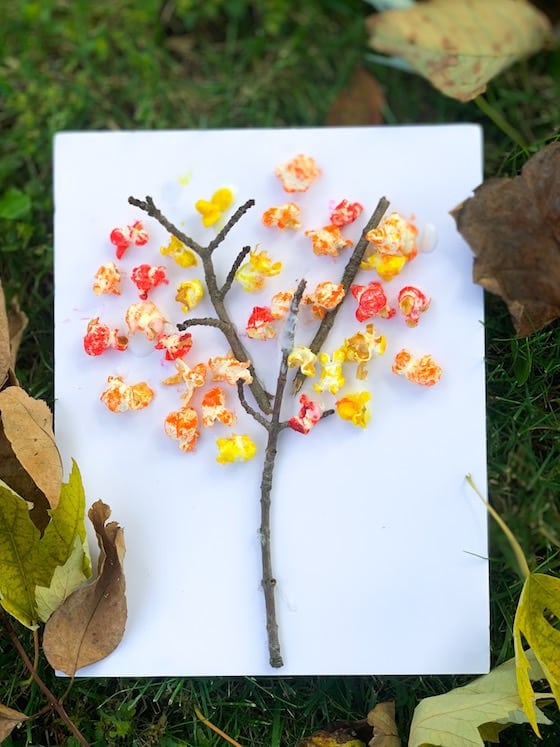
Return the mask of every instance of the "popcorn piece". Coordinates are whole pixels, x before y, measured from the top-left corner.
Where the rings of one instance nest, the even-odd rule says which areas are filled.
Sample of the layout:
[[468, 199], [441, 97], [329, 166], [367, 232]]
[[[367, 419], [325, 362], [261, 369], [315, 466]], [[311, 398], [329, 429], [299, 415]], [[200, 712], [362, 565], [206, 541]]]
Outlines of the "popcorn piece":
[[345, 353], [344, 348], [340, 348], [334, 351], [332, 358], [326, 353], [319, 353], [318, 359], [322, 367], [320, 378], [318, 382], [314, 384], [314, 390], [318, 392], [323, 392], [328, 390], [333, 395], [337, 394], [340, 389], [344, 385], [345, 381], [342, 370], [342, 364], [345, 360]]
[[419, 358], [414, 357], [409, 351], [403, 349], [397, 353], [392, 369], [392, 372], [398, 375], [403, 375], [410, 381], [417, 384], [425, 386], [432, 386], [438, 382], [442, 375], [442, 369], [433, 359], [429, 353]]
[[299, 399], [301, 407], [297, 416], [290, 417], [288, 424], [291, 428], [301, 433], [306, 434], [310, 431], [312, 427], [318, 423], [322, 415], [322, 409], [320, 404], [309, 399], [306, 394], [302, 394]]
[[185, 407], [179, 410], [170, 412], [167, 416], [164, 422], [164, 428], [165, 432], [169, 437], [178, 441], [178, 445], [181, 450], [185, 452], [189, 452], [193, 451], [200, 435], [198, 428], [198, 413], [191, 407]]
[[324, 318], [326, 312], [334, 308], [344, 299], [345, 293], [343, 284], [337, 284], [330, 281], [325, 281], [318, 284], [313, 292], [304, 296], [303, 302], [307, 304], [311, 304], [312, 311], [316, 317], [320, 319]]
[[110, 261], [99, 267], [94, 276], [93, 283], [93, 291], [96, 295], [107, 294], [121, 295], [120, 286], [121, 274], [114, 262]]
[[188, 332], [182, 333], [170, 333], [172, 334], [161, 333], [158, 335], [157, 342], [154, 349], [161, 350], [165, 350], [165, 360], [170, 361], [174, 361], [182, 357], [188, 353], [192, 346], [192, 335]]
[[188, 404], [192, 398], [195, 389], [201, 387], [205, 384], [207, 371], [205, 364], [201, 363], [197, 364], [192, 368], [187, 365], [182, 359], [175, 359], [175, 365], [177, 372], [176, 374], [167, 378], [162, 382], [164, 385], [185, 384], [185, 390], [182, 395], [183, 403], [184, 406]]
[[233, 204], [234, 198], [232, 190], [224, 187], [217, 190], [213, 195], [210, 201], [202, 199], [198, 200], [195, 204], [195, 209], [202, 215], [202, 222], [205, 227], [209, 227], [215, 224], [222, 217], [222, 213], [228, 209]]
[[279, 274], [282, 269], [282, 262], [273, 262], [266, 251], [257, 252], [255, 248], [249, 255], [249, 260], [241, 265], [235, 274], [235, 278], [247, 292], [255, 292], [261, 290], [264, 285], [266, 277], [271, 277]]
[[147, 300], [149, 291], [161, 284], [168, 284], [165, 267], [161, 266], [154, 266], [147, 264], [142, 264], [133, 268], [131, 275], [131, 280], [137, 287], [140, 292], [139, 299]]
[[148, 233], [144, 229], [141, 221], [137, 221], [131, 226], [128, 225], [113, 229], [110, 235], [110, 241], [116, 248], [116, 255], [118, 259], [122, 258], [127, 248], [133, 244], [137, 246], [145, 245], [149, 239]]
[[286, 192], [290, 193], [307, 191], [313, 182], [321, 173], [319, 168], [313, 158], [303, 154], [299, 154], [287, 163], [277, 167], [273, 173], [282, 180], [283, 187]]
[[120, 351], [126, 350], [128, 345], [128, 338], [119, 334], [117, 329], [110, 329], [109, 326], [99, 321], [98, 317], [88, 321], [87, 330], [83, 340], [84, 349], [87, 354], [91, 356], [98, 356], [110, 348]]
[[299, 366], [302, 374], [308, 377], [314, 377], [316, 373], [315, 363], [317, 358], [316, 354], [312, 352], [309, 348], [298, 344], [289, 355], [287, 361], [289, 367], [295, 367]]
[[231, 385], [235, 385], [238, 381], [242, 381], [247, 384], [252, 383], [253, 378], [249, 370], [251, 363], [250, 361], [240, 362], [232, 355], [224, 357], [216, 357], [209, 359], [208, 365], [213, 375], [213, 381], [225, 381]]
[[326, 255], [335, 257], [339, 256], [340, 252], [347, 247], [352, 246], [353, 242], [343, 237], [338, 226], [334, 225], [329, 225], [321, 229], [305, 231], [305, 235], [310, 237], [312, 241], [313, 250], [316, 255]]
[[380, 277], [387, 281], [398, 275], [406, 263], [414, 259], [418, 252], [417, 240], [418, 230], [412, 221], [407, 221], [398, 212], [393, 212], [381, 221], [378, 227], [367, 233], [366, 237], [372, 246], [373, 252], [366, 254], [360, 265], [362, 269], [375, 269]]
[[182, 304], [181, 308], [184, 313], [187, 313], [191, 310], [196, 307], [203, 297], [204, 293], [204, 289], [201, 281], [197, 279], [186, 281], [184, 281], [178, 284], [175, 300]]
[[215, 460], [221, 464], [252, 460], [256, 453], [256, 444], [246, 435], [239, 435], [235, 434], [228, 438], [220, 438], [216, 441], [219, 452]]
[[275, 331], [271, 323], [276, 320], [269, 307], [263, 307], [255, 306], [249, 318], [246, 328], [247, 335], [252, 339], [260, 340], [264, 341], [275, 337]]
[[262, 220], [263, 224], [268, 227], [277, 227], [281, 230], [289, 229], [298, 230], [301, 226], [301, 208], [295, 203], [291, 202], [284, 205], [271, 207], [263, 213]]
[[160, 334], [165, 331], [165, 327], [168, 322], [155, 304], [149, 301], [144, 301], [131, 305], [126, 309], [125, 319], [131, 335], [143, 331], [149, 341], [154, 340]]
[[365, 331], [359, 331], [351, 337], [346, 339], [343, 347], [346, 361], [358, 363], [356, 374], [358, 380], [366, 379], [368, 372], [365, 365], [372, 357], [381, 355], [385, 352], [386, 344], [386, 339], [384, 335], [376, 335], [375, 327], [371, 323], [366, 325]]
[[411, 327], [417, 326], [420, 314], [426, 311], [430, 307], [431, 299], [416, 287], [412, 286], [405, 286], [400, 291], [398, 295], [398, 305], [405, 318], [406, 324]]
[[355, 285], [351, 286], [351, 292], [358, 302], [358, 306], [355, 313], [357, 320], [362, 322], [377, 315], [383, 318], [391, 318], [396, 314], [395, 309], [390, 308], [387, 303], [387, 298], [380, 283], [373, 281], [366, 286], [360, 285]]
[[336, 410], [341, 419], [349, 421], [353, 424], [360, 427], [365, 428], [370, 419], [370, 413], [368, 405], [372, 395], [367, 391], [362, 391], [355, 394], [350, 394], [336, 402]]
[[225, 408], [225, 393], [221, 387], [215, 387], [207, 392], [204, 396], [202, 402], [202, 422], [205, 427], [212, 427], [214, 423], [217, 419], [226, 426], [231, 426], [235, 424], [236, 420], [236, 414], [232, 411]]
[[126, 384], [121, 376], [109, 376], [107, 386], [100, 396], [100, 400], [104, 403], [111, 412], [122, 412], [138, 410], [142, 409], [148, 406], [154, 397], [154, 391], [144, 382], [140, 382], [132, 385]]
[[187, 268], [197, 265], [197, 259], [195, 253], [175, 236], [171, 234], [169, 245], [160, 247], [160, 253], [165, 256], [167, 255], [171, 256], [180, 267]]
[[352, 223], [363, 211], [364, 207], [358, 202], [350, 203], [344, 198], [334, 209], [330, 216], [330, 223], [336, 226], [343, 226]]
[[271, 312], [274, 319], [284, 319], [289, 311], [294, 294], [289, 291], [279, 291], [271, 298]]

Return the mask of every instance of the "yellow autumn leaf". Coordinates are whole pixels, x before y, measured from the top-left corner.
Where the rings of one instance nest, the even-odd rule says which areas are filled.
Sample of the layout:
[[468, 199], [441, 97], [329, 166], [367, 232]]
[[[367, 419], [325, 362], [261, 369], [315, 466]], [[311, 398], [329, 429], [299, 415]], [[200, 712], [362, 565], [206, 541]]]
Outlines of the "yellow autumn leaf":
[[404, 58], [416, 71], [425, 77], [442, 93], [462, 101], [472, 100], [486, 89], [487, 82], [518, 60], [540, 49], [550, 29], [549, 20], [531, 4], [517, 0], [429, 0], [404, 10], [393, 10], [370, 16], [367, 21], [370, 46], [379, 51]]
[[526, 653], [523, 649], [522, 635], [528, 643], [535, 655], [549, 684], [557, 704], [560, 708], [560, 630], [556, 629], [547, 617], [552, 615], [556, 620], [560, 619], [560, 579], [545, 574], [533, 573], [527, 577], [522, 590], [515, 617], [513, 630], [515, 651], [517, 663], [517, 682], [523, 708], [536, 734], [540, 736], [536, 716], [535, 697], [529, 674], [530, 663]]
[[56, 567], [49, 586], [36, 586], [35, 595], [37, 606], [38, 616], [41, 621], [46, 622], [52, 614], [70, 594], [90, 577], [84, 573], [84, 548], [83, 543], [77, 535], [74, 539], [74, 545], [70, 555], [65, 563]]
[[[516, 661], [514, 657], [494, 669], [488, 674], [478, 678], [464, 687], [456, 688], [444, 694], [423, 699], [416, 707], [411, 725], [408, 747], [484, 747], [484, 740], [496, 741], [500, 732], [512, 724], [527, 723], [529, 719], [522, 709], [521, 699], [517, 691], [516, 676]], [[543, 672], [531, 651], [526, 653], [531, 667], [527, 675], [533, 680], [543, 679]], [[536, 720], [542, 724], [552, 723], [541, 710], [536, 708]], [[549, 693], [537, 693], [534, 697], [540, 701], [550, 701]]]
[[74, 462], [68, 483], [63, 483], [57, 508], [50, 511], [50, 520], [42, 536], [29, 515], [30, 504], [17, 494], [4, 482], [0, 480], [0, 604], [26, 627], [35, 628], [41, 619], [36, 598], [36, 587], [50, 587], [56, 568], [65, 564], [74, 551], [76, 538], [80, 542], [81, 554], [80, 565], [83, 574], [88, 578], [91, 574], [91, 563], [86, 541], [85, 518], [85, 498], [78, 468]]

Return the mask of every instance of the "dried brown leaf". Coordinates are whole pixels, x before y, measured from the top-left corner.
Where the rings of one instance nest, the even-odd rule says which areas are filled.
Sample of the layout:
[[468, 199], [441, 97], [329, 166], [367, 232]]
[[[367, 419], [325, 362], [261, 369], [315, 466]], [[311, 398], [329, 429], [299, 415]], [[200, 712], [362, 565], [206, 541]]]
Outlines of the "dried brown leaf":
[[0, 742], [6, 739], [12, 732], [15, 728], [28, 719], [27, 715], [10, 708], [0, 703]]
[[348, 85], [339, 92], [327, 116], [326, 122], [327, 126], [356, 126], [381, 124], [383, 120], [383, 112], [385, 101], [383, 90], [379, 82], [363, 66], [357, 66]]
[[0, 477], [16, 492], [27, 500], [41, 506], [48, 500], [48, 507], [54, 508], [58, 504], [63, 476], [62, 462], [56, 445], [52, 428], [52, 415], [45, 401], [34, 399], [18, 386], [10, 386], [0, 392]]
[[329, 732], [325, 730], [321, 730], [299, 742], [297, 747], [365, 747], [365, 743], [353, 736], [351, 732], [343, 729], [340, 729], [333, 732]]
[[5, 298], [1, 282], [0, 283], [0, 387], [2, 387], [8, 378], [8, 373], [11, 366], [12, 357], [11, 352], [9, 326]]
[[470, 100], [485, 91], [487, 82], [519, 59], [541, 49], [550, 30], [548, 19], [529, 3], [512, 0], [429, 0], [404, 10], [393, 10], [370, 16], [366, 21], [370, 34], [369, 45], [380, 51], [404, 58], [416, 71], [425, 77], [442, 93], [462, 101]]
[[401, 741], [398, 735], [395, 719], [395, 703], [392, 701], [377, 704], [368, 714], [367, 719], [368, 723], [373, 727], [373, 738], [368, 742], [368, 747], [401, 747]]
[[124, 633], [127, 615], [123, 562], [125, 550], [123, 529], [115, 522], [106, 523], [111, 513], [109, 506], [98, 500], [89, 510], [88, 515], [95, 529], [100, 549], [99, 565], [97, 578], [74, 591], [51, 616], [45, 625], [43, 649], [49, 663], [56, 669], [74, 677], [77, 670], [94, 663], [108, 656], [120, 642]]
[[16, 363], [17, 355], [23, 334], [28, 324], [28, 316], [20, 309], [18, 299], [13, 297], [10, 307], [7, 312], [10, 343], [11, 364], [13, 370]]
[[560, 316], [560, 142], [554, 142], [540, 150], [525, 165], [520, 176], [513, 178], [490, 179], [475, 189], [473, 196], [451, 211], [459, 231], [468, 243], [475, 255], [473, 280], [491, 292], [500, 295], [508, 305], [518, 335], [523, 336], [542, 328]]

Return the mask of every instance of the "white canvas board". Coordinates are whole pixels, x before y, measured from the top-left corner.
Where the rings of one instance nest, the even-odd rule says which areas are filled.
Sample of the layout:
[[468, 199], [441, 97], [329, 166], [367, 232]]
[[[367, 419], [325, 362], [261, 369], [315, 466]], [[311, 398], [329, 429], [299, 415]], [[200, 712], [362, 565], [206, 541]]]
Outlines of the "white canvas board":
[[[124, 640], [108, 658], [79, 672], [91, 676], [317, 675], [479, 673], [489, 668], [489, 606], [486, 509], [464, 480], [469, 472], [483, 491], [486, 481], [485, 386], [482, 290], [471, 281], [472, 256], [448, 213], [482, 181], [482, 131], [475, 125], [258, 130], [60, 133], [55, 139], [55, 426], [67, 474], [73, 457], [80, 467], [89, 504], [102, 497], [125, 530], [128, 619]], [[371, 421], [365, 430], [332, 415], [305, 436], [286, 428], [281, 434], [272, 495], [272, 537], [277, 609], [284, 668], [272, 669], [268, 662], [261, 577], [259, 484], [267, 432], [237, 404], [235, 388], [227, 388], [228, 404], [237, 411], [238, 425], [204, 429], [194, 453], [184, 453], [162, 432], [165, 416], [180, 405], [181, 387], [160, 385], [174, 370], [161, 353], [135, 339], [130, 350], [89, 357], [81, 345], [88, 321], [96, 317], [125, 332], [124, 310], [139, 297], [135, 287], [125, 279], [121, 296], [95, 296], [90, 285], [97, 267], [116, 257], [108, 236], [113, 228], [142, 220], [151, 237], [145, 247], [130, 247], [119, 264], [126, 276], [141, 262], [166, 265], [171, 285], [157, 287], [149, 296], [174, 324], [186, 319], [173, 295], [178, 281], [202, 276], [201, 266], [186, 271], [158, 251], [169, 239], [165, 229], [127, 202], [128, 196], [151, 196], [169, 219], [204, 246], [217, 234], [217, 227], [204, 228], [193, 204], [224, 185], [233, 188], [236, 208], [251, 197], [257, 201], [213, 255], [222, 281], [242, 246], [258, 244], [285, 267], [254, 295], [235, 285], [225, 299], [250, 354], [267, 387], [274, 392], [280, 354], [280, 336], [267, 342], [248, 340], [243, 329], [253, 305], [267, 305], [273, 293], [306, 278], [311, 289], [320, 280], [339, 280], [351, 249], [336, 259], [315, 256], [303, 231], [328, 224], [329, 208], [344, 198], [364, 204], [365, 212], [342, 232], [355, 242], [382, 195], [406, 218], [413, 214], [420, 230], [434, 225], [438, 238], [435, 251], [421, 254], [384, 288], [392, 301], [403, 285], [419, 285], [433, 301], [416, 328], [408, 328], [401, 317], [371, 320], [387, 338], [386, 354], [370, 362], [367, 382], [355, 382], [353, 364], [346, 364], [347, 383], [336, 398], [367, 387], [372, 392]], [[109, 375], [123, 375], [128, 382], [147, 381], [157, 394], [145, 411], [111, 414], [98, 399]], [[417, 354], [431, 353], [444, 370], [440, 383], [427, 389], [390, 373], [395, 352], [404, 347]], [[307, 193], [287, 196], [273, 170], [299, 153], [314, 156], [323, 173]], [[215, 439], [230, 431], [250, 434], [259, 451], [251, 463], [217, 464]], [[296, 233], [263, 227], [262, 211], [294, 199], [303, 209], [303, 228]], [[190, 365], [229, 351], [219, 330], [202, 327], [191, 330], [195, 344], [185, 359]], [[347, 298], [324, 349], [330, 353], [362, 326], [354, 319], [355, 300]], [[317, 325], [306, 312], [298, 321], [296, 342], [309, 343]], [[207, 298], [189, 316], [213, 315]], [[355, 283], [379, 280], [375, 272], [360, 270]], [[285, 399], [286, 419], [298, 410], [297, 400]]]

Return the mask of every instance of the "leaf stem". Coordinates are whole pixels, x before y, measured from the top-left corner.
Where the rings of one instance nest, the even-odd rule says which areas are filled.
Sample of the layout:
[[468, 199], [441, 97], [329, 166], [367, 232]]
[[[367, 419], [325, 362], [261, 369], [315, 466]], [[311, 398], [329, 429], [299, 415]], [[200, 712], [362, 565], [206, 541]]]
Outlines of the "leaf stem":
[[474, 100], [481, 111], [508, 137], [526, 153], [528, 147], [526, 142], [521, 133], [508, 122], [503, 115], [488, 102], [484, 96], [478, 95]]
[[7, 633], [18, 652], [23, 662], [41, 691], [46, 697], [51, 708], [55, 709], [70, 731], [76, 738], [83, 747], [90, 747], [89, 743], [77, 728], [68, 715], [62, 703], [51, 691], [39, 675], [36, 667], [30, 659], [18, 638], [17, 634], [8, 617], [5, 611], [0, 608], [0, 619]]

